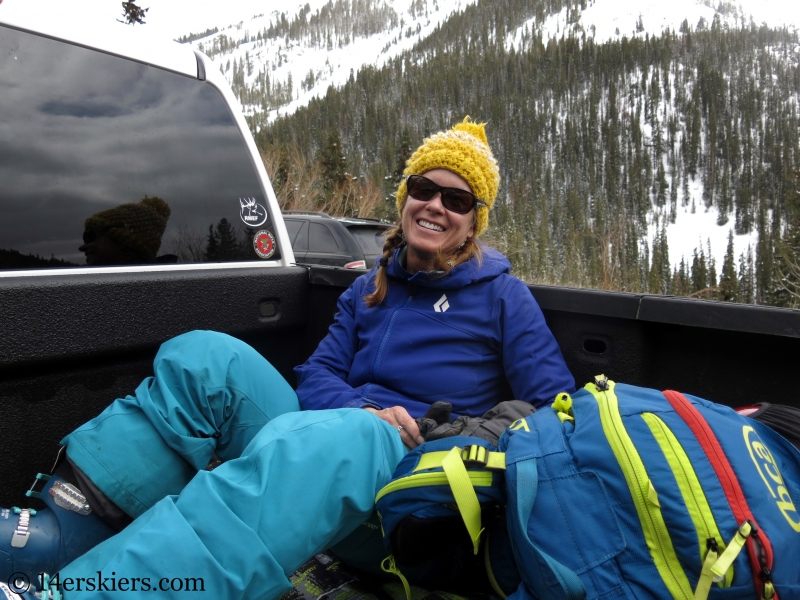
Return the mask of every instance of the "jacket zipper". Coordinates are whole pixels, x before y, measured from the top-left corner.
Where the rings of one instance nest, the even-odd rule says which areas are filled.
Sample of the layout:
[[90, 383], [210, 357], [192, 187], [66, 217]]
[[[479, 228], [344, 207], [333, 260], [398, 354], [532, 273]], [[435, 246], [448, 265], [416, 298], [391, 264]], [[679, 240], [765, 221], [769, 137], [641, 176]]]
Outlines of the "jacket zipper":
[[406, 308], [413, 298], [413, 293], [411, 293], [403, 306], [396, 309], [390, 318], [388, 326], [380, 345], [373, 367], [373, 379], [377, 381], [378, 377], [378, 373], [382, 360], [383, 354], [387, 345], [397, 317], [400, 311]]

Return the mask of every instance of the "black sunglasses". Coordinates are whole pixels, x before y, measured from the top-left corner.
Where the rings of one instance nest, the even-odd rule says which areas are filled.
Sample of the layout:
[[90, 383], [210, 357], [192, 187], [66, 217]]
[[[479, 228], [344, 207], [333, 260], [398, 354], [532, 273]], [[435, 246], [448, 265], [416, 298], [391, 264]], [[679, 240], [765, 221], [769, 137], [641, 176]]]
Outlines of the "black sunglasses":
[[463, 189], [441, 186], [421, 175], [411, 175], [406, 177], [408, 195], [419, 201], [430, 201], [437, 193], [441, 193], [441, 203], [446, 210], [460, 214], [466, 214], [476, 207], [487, 206], [487, 204], [481, 201], [472, 193]]

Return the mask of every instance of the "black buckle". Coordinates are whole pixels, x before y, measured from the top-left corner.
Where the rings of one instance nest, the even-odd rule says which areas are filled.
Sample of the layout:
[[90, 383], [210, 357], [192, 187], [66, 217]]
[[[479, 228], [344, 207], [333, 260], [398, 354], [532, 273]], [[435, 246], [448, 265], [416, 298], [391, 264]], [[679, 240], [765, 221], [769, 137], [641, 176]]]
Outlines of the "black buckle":
[[489, 450], [482, 446], [478, 445], [470, 445], [463, 447], [461, 454], [462, 460], [465, 466], [478, 466], [487, 467], [489, 459]]

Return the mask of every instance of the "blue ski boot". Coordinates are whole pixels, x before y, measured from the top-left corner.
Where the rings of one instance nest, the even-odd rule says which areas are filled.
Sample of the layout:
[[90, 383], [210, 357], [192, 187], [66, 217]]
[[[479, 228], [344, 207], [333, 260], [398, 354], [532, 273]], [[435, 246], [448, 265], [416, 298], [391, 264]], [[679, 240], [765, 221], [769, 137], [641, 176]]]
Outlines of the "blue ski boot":
[[[14, 581], [28, 581], [33, 589], [40, 589], [43, 582], [40, 578], [42, 573], [56, 574], [58, 570], [101, 542], [117, 533], [95, 514], [78, 488], [57, 476], [38, 474], [26, 496], [41, 498], [48, 507], [40, 510], [13, 508], [0, 510], [0, 582], [8, 585]], [[34, 490], [42, 482], [45, 486], [39, 491]], [[16, 589], [23, 590], [25, 586], [21, 585]], [[4, 600], [1, 593], [0, 600]]]

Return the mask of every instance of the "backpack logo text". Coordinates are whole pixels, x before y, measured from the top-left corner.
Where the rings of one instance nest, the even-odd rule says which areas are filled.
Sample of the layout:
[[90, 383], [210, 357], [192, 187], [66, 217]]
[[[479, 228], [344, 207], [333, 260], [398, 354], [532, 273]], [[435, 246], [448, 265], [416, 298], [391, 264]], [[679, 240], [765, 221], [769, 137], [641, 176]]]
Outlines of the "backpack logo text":
[[743, 436], [753, 462], [761, 477], [771, 494], [784, 517], [795, 531], [800, 533], [800, 517], [785, 484], [776, 462], [771, 452], [760, 440], [753, 427], [745, 426], [743, 430]]

